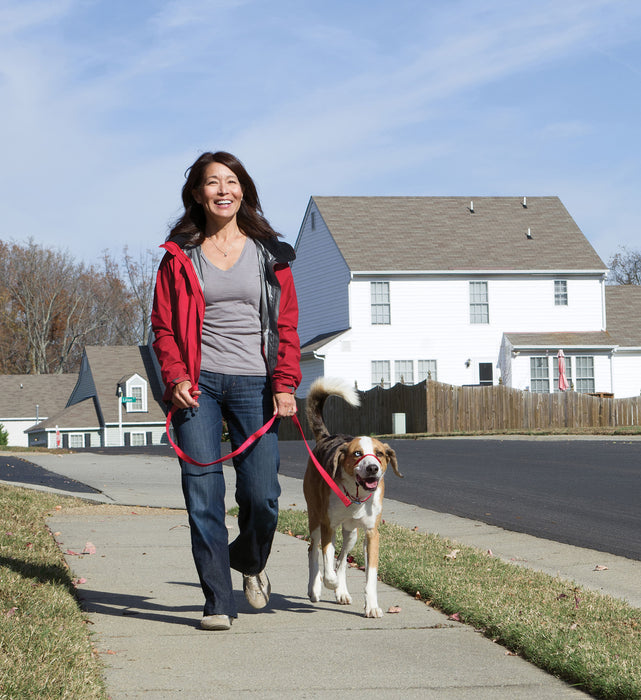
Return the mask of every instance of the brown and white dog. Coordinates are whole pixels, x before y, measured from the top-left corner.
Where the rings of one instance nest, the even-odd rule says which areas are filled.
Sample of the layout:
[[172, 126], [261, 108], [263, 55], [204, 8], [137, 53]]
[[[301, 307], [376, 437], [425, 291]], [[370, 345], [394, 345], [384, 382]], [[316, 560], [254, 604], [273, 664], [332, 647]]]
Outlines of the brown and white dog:
[[[320, 463], [352, 502], [348, 507], [333, 493], [310, 459], [308, 463], [303, 486], [307, 505], [310, 535], [308, 596], [314, 602], [320, 601], [322, 584], [335, 591], [336, 602], [349, 605], [352, 600], [347, 588], [346, 573], [348, 555], [356, 543], [359, 527], [365, 531], [364, 549], [366, 578], [365, 593], [365, 617], [380, 618], [382, 614], [377, 598], [377, 575], [379, 551], [379, 537], [378, 528], [381, 518], [384, 484], [383, 480], [388, 464], [400, 478], [395, 451], [378, 440], [366, 436], [330, 435], [323, 419], [322, 410], [328, 395], [338, 395], [353, 407], [360, 404], [357, 392], [343, 380], [320, 378], [311, 385], [306, 402], [307, 419], [316, 440], [314, 454]], [[335, 569], [335, 534], [338, 525], [342, 526], [343, 543]]]

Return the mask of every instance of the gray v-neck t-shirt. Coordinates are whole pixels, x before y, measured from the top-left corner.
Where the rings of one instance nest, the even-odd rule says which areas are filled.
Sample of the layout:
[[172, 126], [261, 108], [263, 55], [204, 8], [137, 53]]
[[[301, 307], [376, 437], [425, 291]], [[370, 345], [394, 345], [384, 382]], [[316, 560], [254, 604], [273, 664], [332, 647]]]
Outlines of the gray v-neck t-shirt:
[[261, 290], [258, 256], [255, 243], [248, 237], [239, 258], [229, 270], [222, 270], [211, 263], [200, 249], [199, 253], [202, 263], [205, 304], [205, 315], [203, 324], [201, 369], [208, 371], [231, 375], [266, 376], [266, 367], [261, 348], [260, 302]]

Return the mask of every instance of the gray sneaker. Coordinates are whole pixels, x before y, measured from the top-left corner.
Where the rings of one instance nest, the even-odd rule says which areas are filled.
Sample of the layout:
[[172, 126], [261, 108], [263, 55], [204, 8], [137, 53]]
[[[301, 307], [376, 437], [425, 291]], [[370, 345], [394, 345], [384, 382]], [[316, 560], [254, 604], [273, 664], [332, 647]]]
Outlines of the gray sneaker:
[[267, 575], [264, 570], [257, 575], [249, 575], [243, 574], [243, 590], [246, 598], [250, 605], [257, 609], [264, 608], [268, 603], [271, 591], [271, 585]]
[[217, 614], [203, 617], [200, 624], [201, 628], [208, 631], [229, 630], [231, 627], [231, 620], [230, 616], [223, 614]]

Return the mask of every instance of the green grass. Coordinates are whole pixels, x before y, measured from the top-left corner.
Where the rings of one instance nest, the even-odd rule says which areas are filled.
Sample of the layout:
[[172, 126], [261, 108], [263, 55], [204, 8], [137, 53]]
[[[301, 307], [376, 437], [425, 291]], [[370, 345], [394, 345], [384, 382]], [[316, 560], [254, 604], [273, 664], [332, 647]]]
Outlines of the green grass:
[[[641, 610], [616, 599], [575, 585], [565, 580], [508, 563], [475, 548], [459, 544], [435, 535], [416, 532], [385, 522], [381, 527], [379, 576], [382, 581], [426, 602], [449, 615], [457, 613], [459, 619], [541, 668], [599, 698], [625, 700], [641, 699]], [[278, 530], [292, 535], [308, 536], [307, 516], [303, 511], [281, 511]], [[363, 564], [361, 538], [352, 553], [359, 566]], [[454, 559], [446, 557], [455, 549], [459, 550]]]
[[60, 505], [74, 503], [76, 499], [68, 499], [46, 493], [11, 487], [0, 486], [0, 699], [107, 698], [102, 676], [102, 666], [92, 646], [87, 622], [78, 606], [72, 579], [61, 552], [44, 522], [45, 515]]

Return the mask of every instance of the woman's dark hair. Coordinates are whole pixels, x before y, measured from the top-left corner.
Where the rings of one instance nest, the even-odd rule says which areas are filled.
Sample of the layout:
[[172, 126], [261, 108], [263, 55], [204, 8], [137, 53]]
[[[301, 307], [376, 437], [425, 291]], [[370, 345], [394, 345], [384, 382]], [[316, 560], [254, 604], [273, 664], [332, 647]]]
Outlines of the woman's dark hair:
[[215, 153], [205, 151], [185, 172], [186, 181], [182, 189], [182, 199], [185, 210], [170, 231], [166, 241], [182, 236], [185, 245], [199, 245], [204, 239], [206, 223], [205, 213], [201, 205], [197, 203], [192, 193], [202, 185], [206, 169], [212, 163], [220, 163], [234, 172], [243, 191], [243, 198], [237, 216], [238, 226], [244, 234], [253, 239], [272, 239], [279, 236], [264, 217], [255, 184], [242, 163], [230, 153], [219, 151]]

